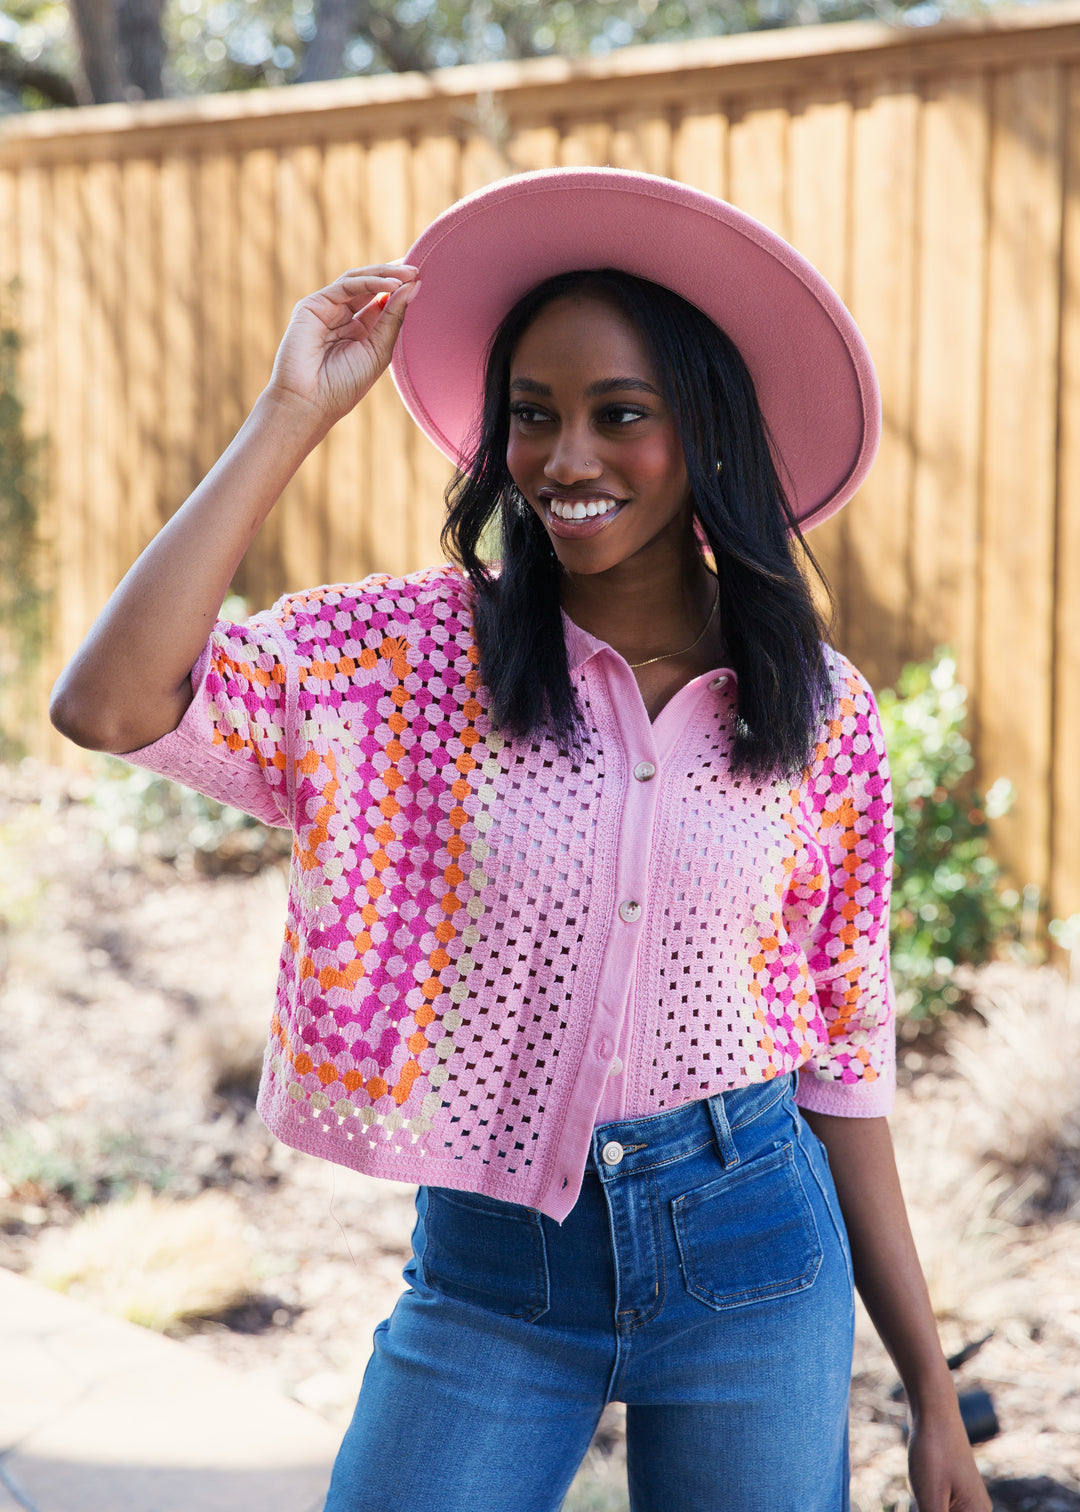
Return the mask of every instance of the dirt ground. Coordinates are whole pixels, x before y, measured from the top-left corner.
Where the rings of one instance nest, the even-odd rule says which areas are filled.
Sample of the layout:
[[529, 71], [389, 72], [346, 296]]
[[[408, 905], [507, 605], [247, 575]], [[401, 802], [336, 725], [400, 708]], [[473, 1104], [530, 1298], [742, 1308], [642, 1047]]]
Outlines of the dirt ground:
[[[284, 902], [284, 877], [276, 864], [252, 876], [206, 875], [191, 855], [157, 860], [90, 781], [28, 764], [0, 772], [0, 1265], [45, 1274], [80, 1228], [80, 1212], [148, 1190], [162, 1209], [216, 1189], [229, 1204], [219, 1264], [233, 1303], [216, 1318], [194, 1317], [170, 1325], [187, 1346], [265, 1380], [341, 1425], [349, 1418], [373, 1327], [394, 1305], [412, 1222], [411, 1190], [340, 1170], [276, 1144], [254, 1114], [253, 1093], [272, 994]], [[1052, 974], [1002, 966], [982, 974], [975, 985], [983, 1016], [959, 1024], [952, 1035], [905, 1045], [893, 1135], [947, 1351], [993, 1336], [956, 1375], [959, 1390], [989, 1392], [1001, 1431], [976, 1451], [1000, 1512], [1080, 1512], [1080, 1100], [1069, 1074], [1080, 1048], [1080, 1005]], [[895, 1374], [864, 1317], [860, 1322], [852, 1395], [853, 1492], [861, 1512], [909, 1508], [904, 1476], [903, 1405], [892, 1396]], [[609, 1409], [567, 1504], [571, 1512], [619, 1512], [626, 1507], [620, 1409]], [[130, 1283], [119, 1256], [111, 1283], [112, 1306]], [[1057, 1039], [1048, 1085], [1046, 1037]]]

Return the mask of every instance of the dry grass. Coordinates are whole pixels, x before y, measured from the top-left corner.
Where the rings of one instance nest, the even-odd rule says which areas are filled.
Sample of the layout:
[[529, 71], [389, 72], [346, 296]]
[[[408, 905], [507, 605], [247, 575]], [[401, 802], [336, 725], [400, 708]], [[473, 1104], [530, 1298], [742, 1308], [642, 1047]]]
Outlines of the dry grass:
[[129, 1320], [162, 1331], [190, 1317], [215, 1316], [245, 1301], [257, 1283], [237, 1204], [221, 1192], [208, 1191], [188, 1202], [173, 1201], [141, 1190], [132, 1200], [94, 1209], [70, 1228], [55, 1231], [44, 1239], [30, 1275], [34, 1279]]
[[1014, 1178], [1053, 1183], [1061, 1166], [1080, 1153], [1080, 1089], [1077, 1082], [1077, 1066], [1080, 1061], [1080, 993], [1052, 969], [1024, 970], [1002, 964], [982, 969], [973, 979], [973, 999], [986, 1024], [966, 1024], [952, 1036], [949, 1055], [971, 1089], [968, 1101], [969, 1138]]

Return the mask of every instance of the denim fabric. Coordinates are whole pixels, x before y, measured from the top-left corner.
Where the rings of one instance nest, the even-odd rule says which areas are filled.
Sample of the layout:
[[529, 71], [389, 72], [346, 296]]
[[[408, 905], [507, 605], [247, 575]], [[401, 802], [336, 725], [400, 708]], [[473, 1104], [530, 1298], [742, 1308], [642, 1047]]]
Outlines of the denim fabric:
[[610, 1123], [596, 1130], [582, 1195], [562, 1226], [534, 1210], [444, 1188], [420, 1188], [407, 1290], [389, 1320], [378, 1326], [355, 1415], [336, 1461], [326, 1512], [557, 1512], [608, 1399], [625, 1401], [631, 1512], [844, 1512], [848, 1505], [847, 1412], [853, 1329], [853, 1296], [848, 1245], [823, 1149], [794, 1106], [792, 1078], [783, 1078], [640, 1119]]

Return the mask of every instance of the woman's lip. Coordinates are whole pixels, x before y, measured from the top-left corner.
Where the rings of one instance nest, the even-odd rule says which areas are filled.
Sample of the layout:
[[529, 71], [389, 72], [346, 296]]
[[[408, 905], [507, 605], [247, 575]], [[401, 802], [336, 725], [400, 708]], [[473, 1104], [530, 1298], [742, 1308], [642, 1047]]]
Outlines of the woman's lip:
[[[585, 539], [598, 533], [611, 523], [621, 512], [623, 501], [614, 500], [617, 507], [605, 514], [578, 520], [565, 520], [554, 514], [549, 507], [552, 497], [568, 502], [563, 495], [543, 497], [544, 515], [548, 529], [556, 536], [568, 539]], [[595, 494], [591, 498], [612, 497]]]

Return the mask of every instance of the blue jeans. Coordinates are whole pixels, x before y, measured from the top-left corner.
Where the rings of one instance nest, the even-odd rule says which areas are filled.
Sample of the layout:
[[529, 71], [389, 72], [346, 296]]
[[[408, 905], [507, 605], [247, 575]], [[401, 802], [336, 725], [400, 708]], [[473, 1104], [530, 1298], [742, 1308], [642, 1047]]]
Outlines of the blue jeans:
[[442, 1188], [420, 1188], [407, 1290], [376, 1334], [356, 1411], [337, 1458], [324, 1512], [557, 1512], [608, 1400], [625, 1401], [631, 1512], [844, 1512], [848, 1505], [847, 1416], [853, 1329], [853, 1295], [848, 1244], [823, 1149], [794, 1106], [792, 1079], [785, 1077], [641, 1119], [614, 1122], [596, 1130], [581, 1197], [562, 1226], [532, 1209]]

